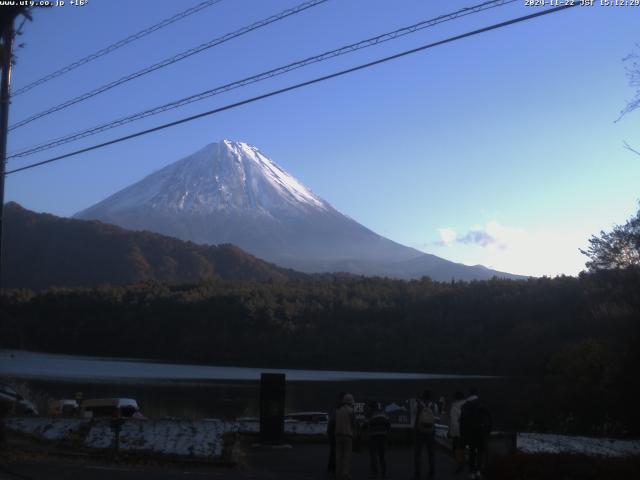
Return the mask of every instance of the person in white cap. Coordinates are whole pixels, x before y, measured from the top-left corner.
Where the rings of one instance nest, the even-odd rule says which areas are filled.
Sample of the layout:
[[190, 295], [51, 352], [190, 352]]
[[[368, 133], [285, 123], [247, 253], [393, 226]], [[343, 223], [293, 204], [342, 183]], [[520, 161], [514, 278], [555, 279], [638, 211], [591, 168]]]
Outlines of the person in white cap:
[[353, 408], [354, 400], [353, 395], [346, 393], [342, 400], [342, 404], [338, 409], [336, 413], [335, 428], [336, 450], [336, 475], [338, 480], [351, 480], [351, 459], [355, 429], [355, 417]]

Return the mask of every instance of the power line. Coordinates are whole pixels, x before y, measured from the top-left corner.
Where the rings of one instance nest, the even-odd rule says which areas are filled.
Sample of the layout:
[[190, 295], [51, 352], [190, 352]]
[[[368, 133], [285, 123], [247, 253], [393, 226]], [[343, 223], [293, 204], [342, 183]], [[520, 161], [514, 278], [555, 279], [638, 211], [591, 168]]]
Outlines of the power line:
[[80, 59], [47, 75], [12, 92], [13, 97], [21, 94], [90, 62], [110, 53], [126, 45], [157, 31], [163, 28], [222, 1], [223, 0], [206, 0], [196, 5], [162, 21], [110, 45], [94, 53]]
[[9, 159], [28, 156], [43, 151], [115, 128], [120, 126], [217, 95], [238, 88], [286, 73], [299, 68], [326, 60], [398, 38], [432, 26], [486, 10], [511, 3], [520, 0], [491, 0], [475, 6], [464, 8], [452, 13], [443, 15], [367, 39], [351, 44], [280, 67], [177, 100], [149, 109], [100, 125], [96, 126], [21, 150], [10, 155]]
[[435, 47], [476, 35], [533, 19], [539, 17], [577, 6], [579, 4], [568, 4], [556, 7], [495, 24], [489, 26], [432, 43], [347, 69], [290, 86], [204, 112], [118, 138], [52, 158], [8, 171], [7, 175], [30, 169], [94, 150], [118, 143], [208, 116], [294, 90], [368, 68]]
[[9, 128], [10, 131], [19, 128], [47, 115], [54, 113], [107, 91], [118, 86], [190, 57], [201, 52], [258, 29], [323, 3], [329, 0], [310, 0], [247, 26], [180, 53], [140, 70], [103, 85], [95, 89], [38, 113], [31, 116], [16, 123]]

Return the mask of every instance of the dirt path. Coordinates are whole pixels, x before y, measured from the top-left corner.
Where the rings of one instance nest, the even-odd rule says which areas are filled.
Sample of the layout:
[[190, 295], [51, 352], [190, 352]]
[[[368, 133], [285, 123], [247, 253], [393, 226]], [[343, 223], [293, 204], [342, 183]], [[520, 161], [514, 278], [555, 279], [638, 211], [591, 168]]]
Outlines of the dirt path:
[[[101, 461], [58, 458], [41, 455], [18, 455], [1, 466], [0, 479], [65, 480], [72, 478], [96, 480], [131, 480], [135, 479], [150, 480], [200, 479], [204, 478], [238, 480], [260, 479], [307, 480], [326, 479], [326, 465], [328, 450], [327, 445], [311, 444], [298, 444], [289, 448], [251, 447], [246, 448], [244, 459], [238, 467], [232, 468], [215, 467], [204, 465], [182, 465], [168, 464], [147, 466], [100, 462]], [[392, 448], [388, 451], [388, 476], [392, 479], [413, 479], [413, 452], [410, 447]], [[454, 466], [451, 458], [442, 448], [436, 451], [436, 476], [437, 480], [461, 479], [465, 477], [453, 475]], [[353, 480], [361, 480], [369, 478], [369, 460], [367, 452], [353, 456]]]

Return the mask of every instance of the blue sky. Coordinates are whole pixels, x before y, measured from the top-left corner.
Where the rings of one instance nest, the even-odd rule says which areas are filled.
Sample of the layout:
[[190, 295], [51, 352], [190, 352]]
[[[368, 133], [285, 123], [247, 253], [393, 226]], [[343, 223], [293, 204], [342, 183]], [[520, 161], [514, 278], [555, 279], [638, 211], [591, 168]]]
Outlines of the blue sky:
[[[623, 140], [640, 146], [640, 112], [631, 113], [615, 124], [618, 114], [635, 92], [628, 86], [622, 59], [640, 42], [640, 7], [593, 7], [575, 8], [429, 50], [379, 66], [167, 130], [8, 177], [6, 197], [34, 210], [68, 216], [212, 142], [227, 138], [252, 143], [338, 209], [373, 230], [396, 241], [459, 262], [530, 275], [578, 274], [586, 259], [579, 252], [591, 234], [625, 221], [636, 211], [640, 184], [640, 157], [623, 148]], [[481, 2], [464, 1], [432, 2], [421, 0], [332, 0], [11, 132], [9, 151], [73, 132], [356, 41]], [[225, 0], [209, 8], [12, 100], [10, 124], [126, 74], [300, 3], [293, 0]], [[91, 0], [83, 7], [66, 6], [35, 12], [34, 21], [25, 25], [13, 78], [14, 89], [193, 5], [199, 1]], [[404, 38], [306, 68], [28, 158], [10, 161], [9, 169], [315, 77], [538, 10], [522, 1], [427, 29]]]

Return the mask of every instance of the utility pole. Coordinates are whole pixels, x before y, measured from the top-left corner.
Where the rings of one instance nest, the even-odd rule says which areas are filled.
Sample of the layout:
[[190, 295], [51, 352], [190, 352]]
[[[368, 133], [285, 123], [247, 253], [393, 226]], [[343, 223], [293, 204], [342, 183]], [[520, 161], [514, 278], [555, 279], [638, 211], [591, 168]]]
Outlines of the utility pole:
[[0, 90], [0, 290], [2, 287], [2, 282], [4, 270], [3, 267], [3, 249], [2, 249], [4, 201], [4, 194], [6, 163], [7, 143], [9, 112], [12, 53], [12, 47], [14, 34], [13, 27], [13, 18], [3, 26], [2, 37], [2, 70]]

